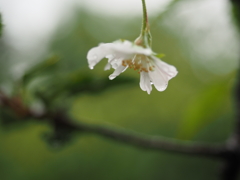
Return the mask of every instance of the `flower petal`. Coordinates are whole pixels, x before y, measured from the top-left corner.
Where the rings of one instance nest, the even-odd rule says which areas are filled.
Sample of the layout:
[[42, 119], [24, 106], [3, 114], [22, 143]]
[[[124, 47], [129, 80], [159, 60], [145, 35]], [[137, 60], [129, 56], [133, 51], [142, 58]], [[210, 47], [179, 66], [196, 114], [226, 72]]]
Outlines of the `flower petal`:
[[[133, 67], [136, 71], [136, 69], [140, 71], [140, 86], [143, 91], [147, 91], [148, 94], [150, 94], [152, 90], [152, 83], [158, 91], [163, 91], [167, 88], [168, 82], [171, 78], [175, 77], [178, 73], [175, 67], [164, 62], [157, 58], [150, 48], [145, 48], [138, 46], [131, 42], [126, 40], [124, 41], [118, 41], [111, 43], [103, 43], [96, 47], [90, 49], [87, 55], [88, 62], [91, 69], [102, 59], [106, 57], [108, 60], [108, 62], [104, 69], [105, 70], [109, 70], [112, 66], [115, 70], [109, 77], [110, 80], [114, 79], [117, 76], [128, 68], [128, 66]], [[135, 60], [134, 57], [138, 57]]]
[[149, 75], [150, 79], [154, 85], [157, 90], [159, 91], [163, 91], [167, 88], [168, 82], [168, 80], [166, 76], [162, 72], [157, 69], [153, 70], [155, 71], [149, 71]]
[[104, 68], [105, 71], [110, 69], [111, 68], [111, 64], [109, 63], [108, 62]]
[[148, 94], [150, 94], [152, 90], [151, 82], [150, 79], [149, 74], [145, 72], [141, 72], [140, 75], [140, 87], [143, 91], [147, 91]]
[[89, 50], [87, 56], [88, 61], [90, 69], [93, 69], [96, 64], [102, 59], [107, 56], [113, 56], [113, 51], [112, 53], [111, 47], [112, 43], [103, 43], [101, 44], [97, 47], [95, 47]]
[[103, 51], [102, 51], [100, 47], [96, 47], [91, 49], [90, 49], [87, 55], [88, 62], [89, 64], [89, 68], [92, 69], [93, 69], [96, 64], [103, 58], [105, 57], [106, 53]]
[[119, 66], [115, 69], [115, 70], [109, 77], [110, 80], [112, 80], [121, 73], [125, 71], [128, 67], [129, 66], [126, 67], [121, 65]]
[[156, 65], [156, 67], [160, 69], [165, 75], [166, 73], [166, 75], [168, 79], [169, 80], [176, 76], [178, 73], [177, 69], [173, 66], [168, 64], [157, 58], [153, 56], [151, 56], [153, 60]]
[[132, 54], [141, 54], [149, 56], [154, 53], [152, 51], [152, 50], [148, 48], [144, 48], [140, 46], [138, 46], [133, 43], [129, 41], [125, 40], [126, 41], [116, 41], [111, 44], [113, 44], [112, 46], [112, 50], [116, 52], [114, 53], [125, 54], [125, 55]]
[[[132, 42], [128, 41], [124, 40], [126, 41], [118, 41], [111, 43], [103, 43], [98, 46], [91, 49], [89, 51], [87, 55], [87, 57], [90, 69], [93, 69], [96, 64], [102, 59], [105, 57], [109, 59], [108, 62], [112, 61], [113, 59], [113, 62], [120, 59], [131, 59], [133, 58], [135, 54], [141, 54], [149, 56], [150, 55], [153, 53], [151, 49], [141, 47], [141, 46], [134, 45]], [[113, 64], [112, 62], [111, 65]]]
[[167, 88], [168, 82], [170, 79], [176, 76], [178, 72], [177, 71], [175, 67], [166, 63], [155, 57], [151, 56], [151, 57], [154, 62], [155, 66], [154, 71], [149, 71], [149, 75], [151, 80], [158, 91], [163, 91]]

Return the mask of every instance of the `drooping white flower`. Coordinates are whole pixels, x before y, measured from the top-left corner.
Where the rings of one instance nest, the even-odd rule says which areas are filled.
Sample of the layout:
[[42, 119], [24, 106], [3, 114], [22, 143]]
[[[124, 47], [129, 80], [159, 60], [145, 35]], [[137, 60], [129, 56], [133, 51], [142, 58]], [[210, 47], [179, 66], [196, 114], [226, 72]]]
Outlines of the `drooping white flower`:
[[156, 54], [149, 48], [144, 48], [126, 40], [122, 41], [116, 41], [112, 43], [101, 43], [100, 45], [89, 50], [87, 57], [90, 69], [93, 69], [98, 62], [104, 58], [108, 58], [108, 62], [104, 69], [107, 70], [112, 67], [116, 70], [109, 76], [110, 81], [121, 73], [125, 71], [128, 67], [138, 71], [140, 74], [140, 86], [143, 91], [147, 91], [149, 95], [152, 89], [152, 83], [158, 91], [163, 91], [167, 88], [168, 82], [171, 78], [175, 77], [178, 73], [175, 67], [164, 62], [155, 56]]

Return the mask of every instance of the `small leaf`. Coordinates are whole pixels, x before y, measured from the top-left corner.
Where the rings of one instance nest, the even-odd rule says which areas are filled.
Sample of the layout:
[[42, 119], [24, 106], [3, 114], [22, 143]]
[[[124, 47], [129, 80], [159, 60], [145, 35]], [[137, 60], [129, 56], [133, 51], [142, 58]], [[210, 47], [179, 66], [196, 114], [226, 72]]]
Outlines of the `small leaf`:
[[121, 38], [121, 39], [114, 41], [116, 42], [120, 42], [118, 41], [123, 42], [126, 40], [124, 39]]
[[160, 58], [160, 59], [166, 56], [166, 55], [162, 53], [160, 54], [155, 55], [155, 57]]

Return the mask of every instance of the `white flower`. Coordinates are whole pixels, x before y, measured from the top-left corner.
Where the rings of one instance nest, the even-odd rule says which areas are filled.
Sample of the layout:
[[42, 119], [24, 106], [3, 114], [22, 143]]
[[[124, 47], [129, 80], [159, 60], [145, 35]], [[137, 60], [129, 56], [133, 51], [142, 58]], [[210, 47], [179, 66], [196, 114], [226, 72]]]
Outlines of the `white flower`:
[[175, 77], [178, 73], [175, 67], [164, 62], [155, 56], [156, 54], [149, 48], [145, 48], [136, 45], [129, 41], [126, 40], [122, 41], [118, 41], [111, 43], [102, 43], [97, 47], [90, 49], [87, 55], [87, 57], [90, 69], [93, 69], [94, 67], [101, 59], [106, 58], [108, 59], [108, 62], [104, 69], [107, 70], [112, 67], [116, 70], [109, 76], [110, 81], [121, 73], [125, 71], [128, 67], [138, 71], [140, 74], [140, 86], [143, 91], [147, 91], [149, 95], [153, 87], [150, 85], [154, 84], [155, 88], [159, 91], [163, 91], [167, 88], [168, 82], [171, 78]]

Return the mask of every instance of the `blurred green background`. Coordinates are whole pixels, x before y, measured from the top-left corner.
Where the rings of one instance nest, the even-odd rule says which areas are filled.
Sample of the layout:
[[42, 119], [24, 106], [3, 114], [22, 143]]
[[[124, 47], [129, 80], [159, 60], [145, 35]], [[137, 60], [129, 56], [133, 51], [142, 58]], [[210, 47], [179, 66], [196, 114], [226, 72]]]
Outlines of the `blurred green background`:
[[[133, 41], [140, 33], [141, 21], [141, 15], [132, 15], [127, 12], [114, 16], [107, 13], [91, 10], [86, 6], [73, 6], [71, 18], [63, 18], [44, 46], [27, 53], [11, 46], [14, 39], [6, 38], [4, 32], [8, 25], [4, 18], [4, 11], [1, 16], [4, 26], [0, 48], [0, 88], [9, 95], [21, 94], [26, 104], [39, 111], [58, 108], [67, 109], [70, 115], [78, 121], [130, 129], [142, 133], [186, 140], [206, 142], [222, 142], [230, 136], [234, 128], [234, 90], [238, 57], [239, 35], [231, 16], [231, 4], [227, 1], [221, 0], [180, 0], [168, 2], [165, 9], [150, 13], [150, 20], [154, 52], [167, 54], [162, 60], [178, 68], [179, 74], [169, 82], [168, 88], [163, 92], [159, 92], [154, 89], [150, 96], [139, 88], [139, 74], [129, 69], [111, 82], [108, 78], [112, 71], [103, 71], [106, 61], [102, 61], [92, 71], [88, 67], [86, 56], [88, 50], [102, 42], [111, 42], [121, 38]], [[46, 134], [52, 133], [52, 127], [45, 123], [32, 121], [16, 122], [10, 114], [1, 109], [0, 146], [0, 180], [63, 180], [68, 179], [101, 180], [110, 180], [114, 179], [125, 180], [153, 180], [157, 179], [170, 180], [217, 180], [221, 164], [218, 160], [169, 153], [144, 150], [115, 142], [93, 135], [83, 134], [72, 137], [71, 141], [62, 146], [46, 140]]]

